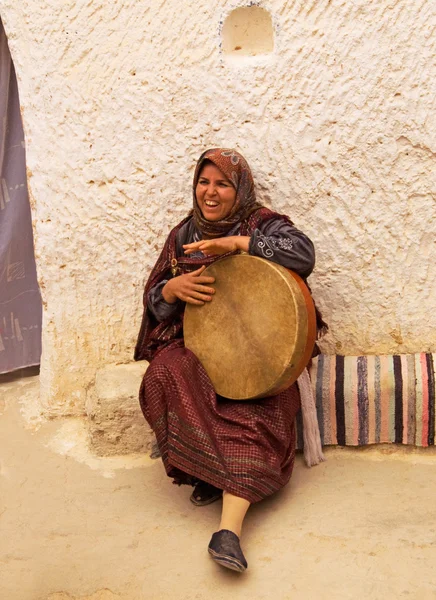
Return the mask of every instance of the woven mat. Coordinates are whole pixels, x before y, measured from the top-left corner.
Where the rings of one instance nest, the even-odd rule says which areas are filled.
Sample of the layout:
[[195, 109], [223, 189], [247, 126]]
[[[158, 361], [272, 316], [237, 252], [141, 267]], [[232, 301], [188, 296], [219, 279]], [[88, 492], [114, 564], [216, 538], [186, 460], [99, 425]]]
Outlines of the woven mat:
[[[435, 438], [435, 380], [436, 354], [423, 354], [412, 355], [356, 356], [321, 355], [314, 359], [310, 373], [316, 400], [319, 425], [323, 445], [357, 446], [380, 443], [396, 443], [422, 447], [433, 446]], [[298, 448], [302, 448], [301, 413], [297, 419], [298, 437]]]

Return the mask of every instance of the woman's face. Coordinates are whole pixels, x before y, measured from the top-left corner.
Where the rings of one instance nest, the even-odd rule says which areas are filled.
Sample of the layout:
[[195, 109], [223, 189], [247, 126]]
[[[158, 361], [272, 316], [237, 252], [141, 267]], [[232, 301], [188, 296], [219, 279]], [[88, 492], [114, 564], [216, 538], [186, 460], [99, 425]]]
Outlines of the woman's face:
[[236, 191], [229, 179], [225, 176], [223, 172], [214, 165], [208, 162], [201, 171], [196, 188], [196, 197], [198, 205], [205, 219], [209, 221], [218, 221], [223, 219], [229, 215], [236, 199]]

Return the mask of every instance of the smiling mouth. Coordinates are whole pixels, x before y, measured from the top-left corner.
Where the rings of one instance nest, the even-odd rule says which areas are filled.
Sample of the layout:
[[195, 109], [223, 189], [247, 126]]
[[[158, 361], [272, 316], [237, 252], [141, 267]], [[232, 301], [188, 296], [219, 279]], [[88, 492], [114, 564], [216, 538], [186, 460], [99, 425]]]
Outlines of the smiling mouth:
[[219, 206], [219, 203], [214, 202], [210, 201], [205, 201], [205, 205], [212, 208]]

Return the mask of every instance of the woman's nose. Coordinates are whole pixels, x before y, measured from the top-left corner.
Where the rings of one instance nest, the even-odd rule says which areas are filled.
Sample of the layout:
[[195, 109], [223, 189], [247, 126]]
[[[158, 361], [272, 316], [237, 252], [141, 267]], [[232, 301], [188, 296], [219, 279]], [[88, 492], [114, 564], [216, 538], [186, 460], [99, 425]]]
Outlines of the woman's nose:
[[214, 196], [216, 192], [216, 187], [212, 184], [207, 187], [206, 194], [208, 196]]

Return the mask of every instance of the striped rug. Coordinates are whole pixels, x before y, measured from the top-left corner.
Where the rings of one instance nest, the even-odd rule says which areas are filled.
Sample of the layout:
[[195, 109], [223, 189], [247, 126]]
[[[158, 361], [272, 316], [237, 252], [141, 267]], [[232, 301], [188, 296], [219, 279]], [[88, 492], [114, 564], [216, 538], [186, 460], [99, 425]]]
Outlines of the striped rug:
[[[354, 356], [321, 355], [314, 359], [310, 372], [316, 401], [321, 438], [324, 445], [357, 446], [380, 443], [397, 443], [425, 447], [434, 445], [435, 435], [435, 384], [436, 354], [423, 354], [412, 355]], [[298, 436], [298, 448], [302, 448], [301, 411], [297, 420]]]

